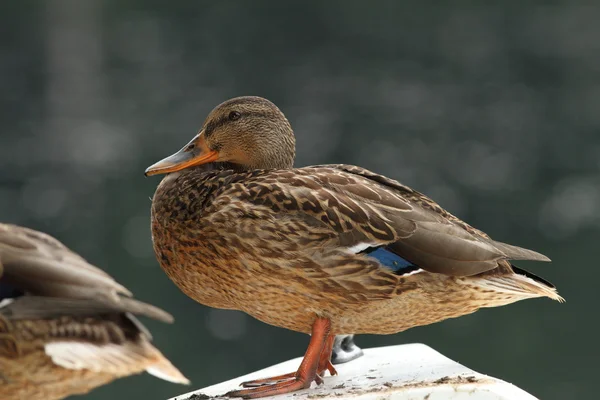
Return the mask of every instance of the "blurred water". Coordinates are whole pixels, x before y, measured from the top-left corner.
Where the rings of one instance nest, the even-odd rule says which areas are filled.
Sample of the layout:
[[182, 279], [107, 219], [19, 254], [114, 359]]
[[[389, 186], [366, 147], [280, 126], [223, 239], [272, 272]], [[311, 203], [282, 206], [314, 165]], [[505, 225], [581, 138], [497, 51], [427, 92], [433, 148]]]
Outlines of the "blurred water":
[[[149, 233], [149, 199], [159, 181], [142, 177], [146, 166], [178, 149], [191, 138], [213, 106], [230, 97], [249, 94], [265, 96], [280, 106], [296, 129], [298, 144], [297, 166], [319, 163], [354, 163], [388, 175], [432, 196], [443, 206], [500, 240], [532, 248], [553, 258], [552, 265], [524, 265], [557, 284], [567, 303], [560, 305], [544, 300], [533, 300], [386, 337], [357, 336], [362, 347], [421, 341], [466, 365], [513, 382], [543, 399], [592, 397], [599, 353], [595, 338], [598, 322], [594, 284], [600, 277], [595, 255], [600, 235], [600, 5], [540, 1], [501, 6], [473, 2], [429, 5], [421, 2], [261, 1], [177, 1], [25, 0], [0, 4], [0, 220], [30, 226], [53, 234], [133, 290], [139, 298], [152, 301], [173, 313], [178, 322], [170, 327], [149, 322], [159, 347], [192, 379], [194, 387], [206, 386], [303, 353], [307, 337], [268, 326], [233, 311], [209, 310], [181, 294], [159, 268], [152, 251]], [[134, 391], [138, 397], [165, 398], [186, 390], [148, 377], [125, 379], [87, 395], [86, 399], [125, 398], [126, 391]]]

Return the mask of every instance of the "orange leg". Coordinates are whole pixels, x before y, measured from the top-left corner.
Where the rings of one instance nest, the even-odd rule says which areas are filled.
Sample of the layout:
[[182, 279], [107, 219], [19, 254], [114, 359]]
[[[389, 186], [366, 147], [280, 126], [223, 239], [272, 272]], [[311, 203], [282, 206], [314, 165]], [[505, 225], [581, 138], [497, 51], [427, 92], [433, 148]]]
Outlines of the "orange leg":
[[[322, 382], [322, 379], [318, 376], [318, 372], [323, 372], [330, 367], [323, 361], [322, 353], [329, 347], [328, 352], [328, 357], [330, 357], [333, 340], [330, 336], [331, 324], [329, 320], [324, 318], [317, 318], [313, 324], [310, 343], [300, 366], [296, 372], [258, 380], [244, 382], [242, 386], [251, 388], [247, 389], [237, 390], [226, 393], [226, 396], [233, 397], [241, 397], [247, 399], [252, 399], [288, 393], [303, 389], [310, 387], [312, 381]], [[318, 371], [324, 363], [323, 371]]]
[[332, 376], [337, 375], [337, 372], [331, 363], [331, 357], [333, 345], [335, 339], [335, 335], [330, 335], [327, 339], [323, 350], [320, 357], [319, 364], [317, 371], [317, 374], [322, 377], [325, 371], [328, 370]]
[[[335, 335], [330, 335], [327, 339], [319, 359], [319, 363], [315, 380], [318, 384], [322, 384], [322, 378], [325, 371], [328, 370], [332, 376], [338, 373], [330, 362], [333, 344], [335, 339]], [[284, 374], [272, 377], [243, 382], [240, 385], [244, 387], [256, 387], [295, 379], [298, 372], [292, 372], [290, 373]]]

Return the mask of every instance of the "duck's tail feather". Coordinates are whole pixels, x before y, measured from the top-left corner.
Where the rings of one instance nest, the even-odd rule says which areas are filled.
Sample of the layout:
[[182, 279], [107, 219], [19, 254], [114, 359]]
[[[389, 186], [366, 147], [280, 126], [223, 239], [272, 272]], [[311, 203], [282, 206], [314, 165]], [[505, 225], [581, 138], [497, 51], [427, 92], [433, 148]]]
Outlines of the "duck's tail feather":
[[168, 359], [161, 354], [161, 358], [155, 363], [146, 368], [146, 372], [158, 378], [174, 383], [183, 384], [187, 385], [191, 383]]
[[529, 272], [515, 266], [510, 265], [514, 273], [510, 274], [493, 274], [486, 275], [484, 280], [480, 284], [496, 292], [502, 292], [522, 298], [548, 297], [561, 303], [565, 301], [563, 297], [559, 295], [554, 285], [547, 281]]
[[52, 359], [53, 363], [64, 368], [76, 370], [85, 369], [114, 375], [116, 377], [125, 376], [145, 371], [161, 379], [180, 384], [189, 384], [189, 380], [155, 347], [144, 338], [137, 341], [130, 341], [120, 344], [111, 343], [107, 344], [100, 344], [77, 341], [58, 341], [45, 344], [45, 352]]

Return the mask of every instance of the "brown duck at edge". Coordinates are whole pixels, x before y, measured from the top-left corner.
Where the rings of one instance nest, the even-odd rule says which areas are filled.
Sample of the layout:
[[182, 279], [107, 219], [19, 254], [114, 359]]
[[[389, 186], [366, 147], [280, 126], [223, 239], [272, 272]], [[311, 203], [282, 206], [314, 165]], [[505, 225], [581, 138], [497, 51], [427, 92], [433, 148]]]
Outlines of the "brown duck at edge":
[[150, 332], [131, 314], [142, 315], [165, 322], [173, 322], [171, 315], [156, 307], [133, 299], [130, 292], [104, 272], [90, 264], [54, 238], [41, 232], [19, 226], [0, 223], [0, 400], [46, 400], [61, 399], [74, 394], [82, 394], [118, 378], [146, 371], [162, 379], [178, 383], [189, 382], [151, 342]]
[[152, 234], [155, 253], [163, 269], [182, 291], [197, 301], [210, 307], [241, 310], [266, 323], [292, 330], [311, 334], [311, 342], [300, 367], [296, 373], [242, 384], [247, 388], [228, 395], [255, 398], [308, 388], [313, 380], [319, 383], [325, 370], [336, 373], [329, 361], [334, 335], [354, 333], [389, 334], [474, 312], [480, 308], [500, 306], [524, 299], [543, 296], [562, 301], [554, 287], [544, 280], [512, 265], [509, 260], [550, 261], [547, 257], [536, 252], [492, 240], [489, 236], [452, 215], [426, 196], [394, 180], [359, 167], [348, 165], [322, 165], [294, 169], [295, 141], [293, 130], [282, 112], [271, 101], [258, 97], [240, 97], [223, 102], [209, 114], [200, 132], [178, 152], [147, 168], [146, 175], [167, 174], [157, 188], [152, 205]]

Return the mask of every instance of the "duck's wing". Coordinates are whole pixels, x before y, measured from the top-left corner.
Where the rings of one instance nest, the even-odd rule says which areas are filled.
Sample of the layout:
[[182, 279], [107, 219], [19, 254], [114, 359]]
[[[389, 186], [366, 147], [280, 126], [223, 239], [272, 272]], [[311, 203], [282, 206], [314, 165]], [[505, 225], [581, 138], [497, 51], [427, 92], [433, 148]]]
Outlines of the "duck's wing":
[[0, 314], [12, 320], [37, 319], [44, 319], [57, 318], [67, 316], [74, 317], [78, 317], [113, 314], [118, 313], [129, 313], [146, 316], [160, 321], [169, 323], [173, 322], [173, 317], [167, 312], [149, 304], [130, 298], [120, 298], [119, 301], [105, 301], [98, 299], [63, 298], [27, 295], [14, 298], [6, 302], [6, 306], [0, 305]]
[[501, 260], [526, 260], [549, 261], [547, 257], [535, 252], [496, 241], [447, 212], [429, 198], [395, 181], [361, 168], [343, 165], [326, 165], [289, 170], [279, 170], [251, 176], [245, 181], [234, 184], [215, 199], [214, 209], [221, 209], [220, 219], [229, 211], [232, 227], [240, 238], [246, 238], [259, 251], [261, 239], [270, 243], [262, 247], [278, 248], [278, 251], [291, 253], [301, 248], [307, 253], [324, 253], [338, 249], [359, 253], [369, 249], [384, 247], [412, 263], [427, 271], [455, 276], [469, 276], [496, 268]]
[[[166, 322], [172, 322], [172, 316], [159, 308], [130, 298], [131, 293], [105, 272], [92, 265], [54, 238], [44, 233], [16, 225], [0, 224], [0, 292], [17, 291], [36, 297], [31, 299], [21, 298], [18, 310], [24, 315], [35, 315], [40, 317], [72, 313], [77, 314], [96, 309], [111, 309], [115, 312], [130, 312], [147, 316]], [[37, 300], [49, 297], [47, 302]]]
[[466, 276], [481, 273], [498, 267], [498, 262], [505, 260], [518, 260], [551, 261], [548, 257], [537, 252], [493, 240], [485, 233], [471, 226], [450, 213], [426, 196], [394, 180], [359, 167], [346, 165], [333, 165], [321, 167], [359, 178], [364, 185], [362, 189], [355, 189], [351, 184], [348, 192], [353, 193], [369, 190], [375, 192], [383, 198], [387, 192], [391, 191], [399, 196], [410, 209], [405, 212], [390, 214], [383, 203], [379, 208], [393, 224], [398, 219], [411, 221], [414, 225], [414, 229], [409, 236], [400, 239], [388, 245], [389, 249], [429, 271], [458, 276]]

